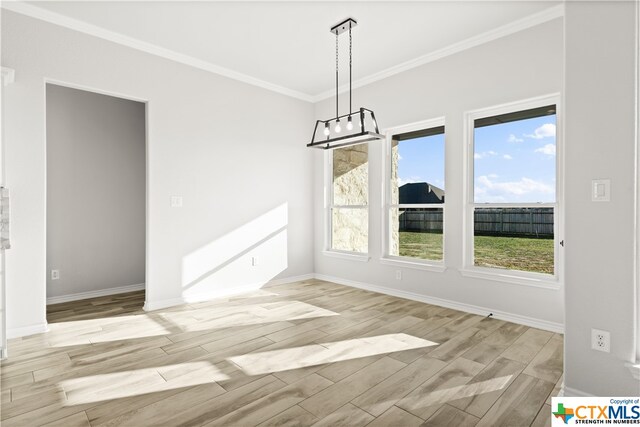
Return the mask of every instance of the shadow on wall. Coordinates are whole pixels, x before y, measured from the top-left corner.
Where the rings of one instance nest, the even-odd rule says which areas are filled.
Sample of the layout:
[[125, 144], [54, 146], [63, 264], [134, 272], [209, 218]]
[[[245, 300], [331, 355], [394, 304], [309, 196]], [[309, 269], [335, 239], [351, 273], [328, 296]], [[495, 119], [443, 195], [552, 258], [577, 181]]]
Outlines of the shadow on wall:
[[288, 253], [287, 242], [288, 204], [284, 203], [223, 236], [190, 253], [182, 258], [182, 298], [193, 301], [261, 288], [272, 279], [287, 268]]

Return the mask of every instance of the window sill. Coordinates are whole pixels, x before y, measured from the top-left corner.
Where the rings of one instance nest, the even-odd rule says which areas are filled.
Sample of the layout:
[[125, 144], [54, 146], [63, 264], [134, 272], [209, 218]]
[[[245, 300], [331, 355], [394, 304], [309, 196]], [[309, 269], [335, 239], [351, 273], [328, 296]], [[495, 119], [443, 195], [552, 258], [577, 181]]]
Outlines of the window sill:
[[530, 276], [516, 273], [518, 272], [508, 272], [496, 269], [474, 268], [468, 267], [459, 270], [464, 277], [470, 277], [512, 284], [536, 287], [545, 289], [558, 290], [560, 289], [560, 283], [552, 277], [550, 278]]
[[415, 261], [403, 258], [398, 258], [384, 257], [380, 259], [380, 263], [383, 264], [401, 267], [416, 269], [427, 271], [438, 272], [444, 272], [447, 268], [442, 264], [433, 264], [426, 262]]
[[363, 262], [367, 262], [371, 259], [367, 254], [363, 254], [352, 252], [354, 253], [347, 252], [343, 252], [331, 250], [325, 250], [321, 253], [326, 256], [331, 257], [354, 261]]

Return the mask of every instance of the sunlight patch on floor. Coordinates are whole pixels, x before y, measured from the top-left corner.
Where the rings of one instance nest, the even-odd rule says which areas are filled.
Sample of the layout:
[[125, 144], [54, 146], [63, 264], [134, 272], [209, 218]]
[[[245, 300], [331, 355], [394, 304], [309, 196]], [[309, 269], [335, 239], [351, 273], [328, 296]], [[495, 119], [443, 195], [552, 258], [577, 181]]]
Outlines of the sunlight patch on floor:
[[129, 339], [165, 335], [170, 333], [166, 328], [153, 321], [147, 314], [138, 314], [115, 317], [55, 323], [49, 325], [50, 330], [47, 334], [47, 341], [51, 347], [62, 347], [112, 341], [122, 339]]
[[228, 359], [249, 375], [258, 375], [284, 371], [376, 355], [438, 345], [437, 343], [405, 334], [398, 333], [333, 342], [255, 353], [232, 357]]
[[286, 321], [309, 319], [321, 317], [338, 316], [338, 313], [310, 304], [294, 300], [256, 304], [243, 304], [228, 307], [220, 306], [161, 312], [154, 312], [110, 318], [68, 322], [53, 324], [47, 337], [50, 347], [60, 347], [91, 344], [174, 334], [186, 332], [193, 332], [265, 324]]
[[181, 326], [184, 332], [189, 332], [228, 327], [254, 325], [276, 322], [316, 318], [319, 317], [338, 316], [338, 313], [299, 301], [287, 301], [283, 302], [243, 305], [233, 307], [214, 309], [210, 308], [178, 313], [166, 313], [161, 315], [166, 319]]
[[401, 407], [414, 408], [423, 408], [431, 406], [443, 404], [451, 401], [480, 395], [503, 389], [507, 386], [513, 377], [513, 375], [498, 377], [487, 380], [469, 384], [457, 386], [426, 393], [416, 393], [408, 396], [401, 401]]
[[[202, 361], [200, 362], [190, 362], [164, 366], [75, 378], [61, 381], [58, 385], [66, 393], [67, 399], [65, 406], [72, 406], [129, 397], [210, 383], [226, 380], [230, 378], [209, 362]], [[161, 373], [178, 370], [181, 375], [167, 382]]]

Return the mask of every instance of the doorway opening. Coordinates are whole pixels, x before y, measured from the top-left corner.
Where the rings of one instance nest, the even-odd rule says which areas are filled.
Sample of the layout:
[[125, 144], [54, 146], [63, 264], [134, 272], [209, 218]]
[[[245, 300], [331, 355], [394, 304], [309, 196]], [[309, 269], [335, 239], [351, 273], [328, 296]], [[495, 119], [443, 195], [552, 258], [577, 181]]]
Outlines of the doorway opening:
[[47, 322], [52, 323], [142, 312], [145, 298], [146, 192], [146, 103], [55, 84], [46, 83], [47, 192]]

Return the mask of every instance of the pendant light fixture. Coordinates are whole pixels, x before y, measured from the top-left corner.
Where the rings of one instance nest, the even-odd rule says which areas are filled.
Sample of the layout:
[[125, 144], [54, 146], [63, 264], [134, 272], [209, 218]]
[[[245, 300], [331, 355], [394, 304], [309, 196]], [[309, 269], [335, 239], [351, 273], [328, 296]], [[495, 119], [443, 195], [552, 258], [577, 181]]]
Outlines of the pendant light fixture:
[[[376, 140], [381, 140], [385, 138], [379, 131], [374, 112], [369, 109], [360, 107], [357, 111], [352, 111], [352, 28], [358, 24], [354, 19], [349, 18], [329, 29], [336, 38], [336, 69], [335, 73], [336, 83], [336, 116], [327, 120], [317, 120], [311, 141], [306, 147], [326, 149], [331, 149], [365, 143]], [[339, 64], [338, 60], [339, 46], [339, 36], [345, 32], [349, 33], [349, 114], [339, 115]]]

